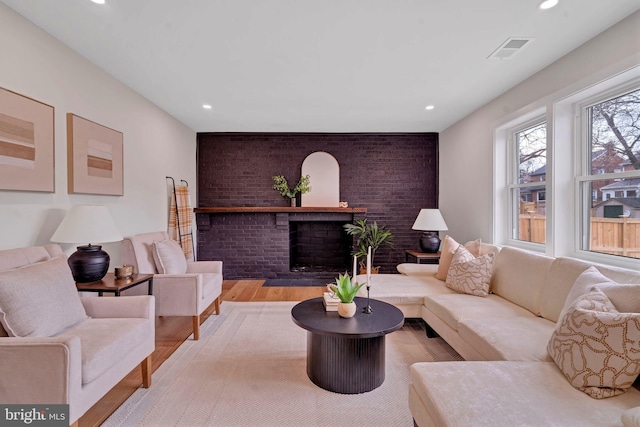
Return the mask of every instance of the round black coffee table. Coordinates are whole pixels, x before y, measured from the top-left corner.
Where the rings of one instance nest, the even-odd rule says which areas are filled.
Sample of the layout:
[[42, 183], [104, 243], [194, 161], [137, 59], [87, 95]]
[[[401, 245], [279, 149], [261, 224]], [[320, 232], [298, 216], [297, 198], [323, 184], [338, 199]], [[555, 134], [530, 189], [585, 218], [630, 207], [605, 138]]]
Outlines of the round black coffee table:
[[333, 392], [348, 394], [356, 394], [370, 391], [380, 386], [385, 378], [385, 335], [401, 328], [404, 323], [404, 317], [401, 311], [393, 305], [380, 301], [371, 299], [372, 314], [362, 313], [367, 302], [367, 298], [355, 298], [358, 308], [355, 316], [351, 318], [341, 318], [336, 311], [325, 311], [321, 297], [304, 301], [294, 306], [291, 313], [294, 323], [307, 331], [307, 374], [311, 381], [320, 387]]

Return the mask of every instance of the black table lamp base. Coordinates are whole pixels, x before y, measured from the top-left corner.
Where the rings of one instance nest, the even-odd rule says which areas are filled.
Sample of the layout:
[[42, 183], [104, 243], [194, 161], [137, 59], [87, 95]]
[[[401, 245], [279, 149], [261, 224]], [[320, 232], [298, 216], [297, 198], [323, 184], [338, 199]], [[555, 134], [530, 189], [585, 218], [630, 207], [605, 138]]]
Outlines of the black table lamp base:
[[68, 258], [68, 263], [75, 281], [78, 283], [87, 283], [101, 280], [106, 274], [109, 266], [110, 260], [109, 254], [102, 250], [102, 246], [89, 244], [85, 246], [78, 246], [76, 251]]
[[420, 240], [420, 248], [423, 253], [435, 253], [439, 251], [441, 241], [439, 237], [437, 232], [430, 231], [424, 232]]

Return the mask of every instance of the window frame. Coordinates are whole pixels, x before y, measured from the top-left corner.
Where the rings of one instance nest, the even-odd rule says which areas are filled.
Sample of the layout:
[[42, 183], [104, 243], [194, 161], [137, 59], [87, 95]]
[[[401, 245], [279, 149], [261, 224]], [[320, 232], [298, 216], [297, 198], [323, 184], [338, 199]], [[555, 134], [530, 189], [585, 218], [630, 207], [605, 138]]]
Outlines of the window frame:
[[[578, 258], [610, 265], [615, 265], [629, 268], [631, 266], [637, 269], [637, 264], [640, 260], [636, 258], [602, 253], [589, 250], [591, 234], [590, 213], [592, 202], [589, 183], [599, 181], [632, 178], [640, 178], [640, 170], [605, 173], [599, 171], [591, 172], [591, 158], [592, 154], [591, 137], [591, 118], [588, 110], [595, 105], [640, 89], [640, 77], [637, 77], [597, 90], [598, 86], [605, 85], [595, 85], [595, 91], [588, 96], [584, 96], [578, 99], [573, 103], [575, 119], [574, 151], [576, 155], [576, 169], [574, 174], [575, 212], [574, 253]], [[608, 193], [603, 195], [603, 201], [609, 200], [613, 197]]]

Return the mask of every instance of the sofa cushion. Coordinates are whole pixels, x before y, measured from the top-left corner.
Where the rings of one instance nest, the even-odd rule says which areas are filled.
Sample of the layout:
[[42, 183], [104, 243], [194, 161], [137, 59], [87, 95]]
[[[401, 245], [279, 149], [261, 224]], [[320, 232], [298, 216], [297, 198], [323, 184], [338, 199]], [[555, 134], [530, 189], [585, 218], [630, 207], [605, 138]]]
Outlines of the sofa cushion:
[[472, 295], [452, 293], [443, 295], [433, 295], [425, 296], [424, 301], [424, 306], [436, 316], [444, 321], [448, 326], [454, 330], [458, 331], [458, 324], [462, 319], [491, 317], [498, 318], [519, 316], [530, 317], [536, 317], [531, 312], [498, 296], [490, 294], [487, 298], [478, 298]]
[[[416, 305], [420, 307], [424, 304], [424, 299], [426, 295], [445, 294], [454, 294], [455, 292], [447, 288], [444, 283], [433, 276], [409, 276], [393, 274], [375, 274], [371, 276], [370, 289], [370, 297], [398, 306], [407, 305]], [[362, 287], [358, 292], [358, 296], [362, 297], [366, 297], [366, 287]]]
[[621, 416], [621, 420], [624, 426], [625, 427], [640, 427], [640, 406], [624, 411]]
[[511, 247], [504, 247], [496, 259], [491, 285], [491, 290], [504, 298], [527, 309], [536, 315], [540, 315], [540, 304], [541, 292], [547, 277], [553, 258]]
[[548, 344], [549, 353], [571, 384], [576, 388], [597, 399], [615, 396], [623, 393], [630, 387], [640, 372], [640, 313], [620, 313], [605, 294], [595, 286], [590, 292], [579, 297], [568, 307], [564, 315], [560, 320]]
[[62, 332], [59, 336], [77, 336], [81, 339], [82, 357], [82, 383], [87, 384], [94, 380], [118, 363], [123, 355], [130, 353], [141, 343], [146, 343], [148, 334], [153, 334], [148, 319], [142, 318], [98, 318], [90, 319]]
[[458, 331], [461, 338], [475, 349], [487, 360], [536, 361], [553, 362], [546, 349], [547, 344], [555, 328], [555, 323], [540, 317], [530, 316], [521, 317], [515, 316], [507, 319], [490, 317], [485, 317], [459, 320]]
[[[454, 254], [460, 245], [459, 243], [446, 234], [442, 247], [436, 277], [441, 280], [446, 280], [449, 268]], [[465, 243], [464, 245], [476, 258], [480, 253], [480, 240], [476, 240]]]
[[554, 259], [550, 267], [549, 272], [541, 293], [540, 308], [540, 315], [549, 320], [557, 322], [564, 307], [567, 296], [577, 278], [591, 265], [587, 262], [572, 258], [559, 257]]
[[494, 257], [492, 253], [481, 256], [477, 258], [463, 246], [459, 246], [454, 255], [447, 275], [446, 286], [458, 292], [478, 296], [485, 297], [488, 295]]
[[433, 425], [445, 426], [501, 427], [524, 426], [538, 427], [542, 426], [619, 427], [621, 414], [626, 410], [636, 406], [640, 400], [640, 391], [632, 389], [620, 396], [599, 401], [595, 408], [593, 399], [571, 387], [553, 362], [493, 361], [476, 361], [472, 362], [425, 362], [413, 364], [410, 368], [410, 408], [412, 413], [419, 413], [418, 405], [424, 407], [434, 421]]
[[187, 262], [181, 247], [177, 242], [171, 239], [167, 239], [165, 240], [153, 242], [152, 251], [155, 263], [159, 274], [184, 274], [187, 270]]
[[45, 337], [52, 336], [67, 328], [85, 320], [87, 316], [77, 291], [71, 272], [64, 255], [60, 255], [50, 260], [29, 265], [16, 269], [0, 272], [0, 321], [9, 336], [24, 337]]

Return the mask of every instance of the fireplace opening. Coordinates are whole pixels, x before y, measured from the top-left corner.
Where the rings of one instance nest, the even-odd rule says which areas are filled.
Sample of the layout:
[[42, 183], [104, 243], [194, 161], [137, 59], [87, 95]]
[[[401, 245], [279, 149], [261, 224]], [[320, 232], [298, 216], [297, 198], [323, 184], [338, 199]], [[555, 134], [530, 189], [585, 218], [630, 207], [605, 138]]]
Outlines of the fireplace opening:
[[347, 235], [343, 228], [344, 223], [339, 221], [292, 221], [289, 223], [290, 231], [289, 243], [290, 247], [290, 271], [304, 273], [330, 273], [343, 272], [348, 270], [352, 240], [351, 236]]

